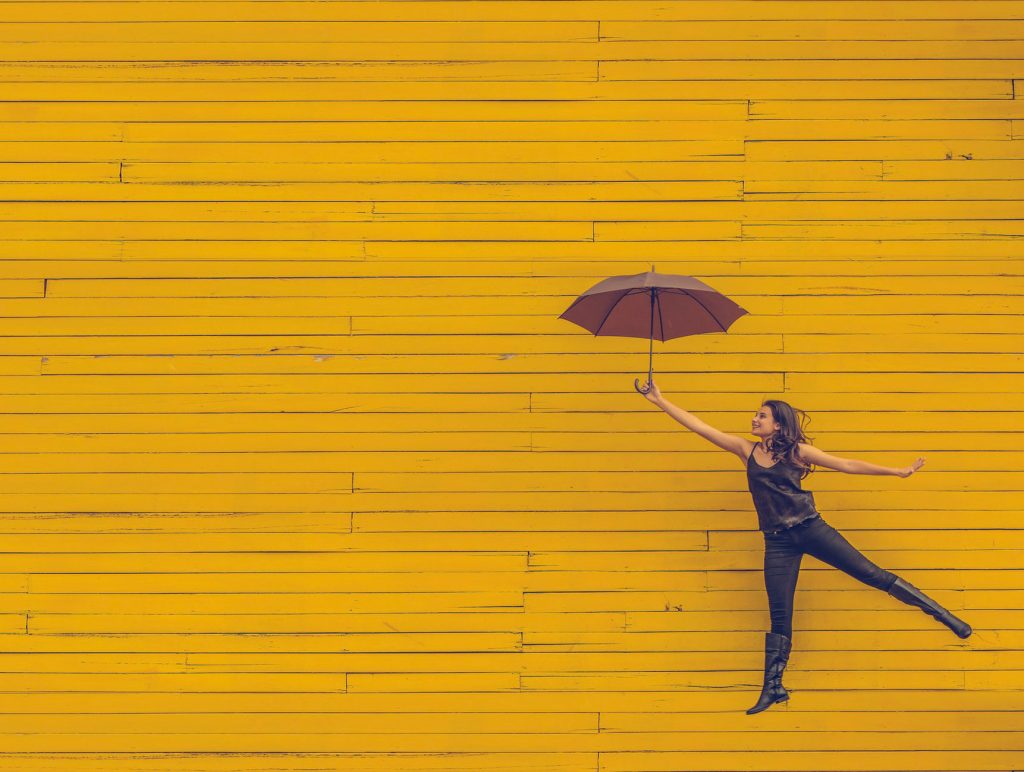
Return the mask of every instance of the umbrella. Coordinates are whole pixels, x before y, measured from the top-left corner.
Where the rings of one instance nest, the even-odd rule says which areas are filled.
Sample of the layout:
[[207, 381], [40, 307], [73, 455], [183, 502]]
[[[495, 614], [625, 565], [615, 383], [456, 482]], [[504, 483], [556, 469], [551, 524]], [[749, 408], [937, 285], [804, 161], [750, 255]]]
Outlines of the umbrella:
[[684, 336], [709, 332], [725, 332], [735, 320], [749, 312], [708, 285], [690, 276], [656, 273], [652, 264], [652, 270], [641, 274], [616, 276], [603, 280], [583, 293], [558, 317], [579, 325], [596, 335], [650, 338], [649, 382], [645, 389], [640, 386], [639, 379], [635, 379], [635, 390], [646, 394], [653, 380], [653, 339], [664, 341]]

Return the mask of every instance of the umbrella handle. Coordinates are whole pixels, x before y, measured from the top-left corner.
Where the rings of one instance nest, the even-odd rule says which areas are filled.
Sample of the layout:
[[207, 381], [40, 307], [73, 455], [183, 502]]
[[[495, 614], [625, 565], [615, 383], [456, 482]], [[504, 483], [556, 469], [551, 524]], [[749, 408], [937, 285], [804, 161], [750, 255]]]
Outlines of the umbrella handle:
[[650, 391], [652, 386], [650, 380], [645, 387], [641, 387], [639, 383], [639, 379], [635, 377], [634, 386], [635, 390], [640, 393], [646, 395]]

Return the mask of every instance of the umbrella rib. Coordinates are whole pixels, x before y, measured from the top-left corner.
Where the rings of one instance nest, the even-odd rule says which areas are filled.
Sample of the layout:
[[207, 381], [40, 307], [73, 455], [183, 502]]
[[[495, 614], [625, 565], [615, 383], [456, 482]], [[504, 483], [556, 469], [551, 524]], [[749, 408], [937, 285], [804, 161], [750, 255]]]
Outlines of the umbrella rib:
[[[658, 309], [658, 314], [659, 324], [662, 334], [661, 342], [665, 342], [665, 332], [662, 311], [662, 307], [660, 297], [661, 291], [654, 293]], [[653, 330], [652, 332], [652, 338], [653, 336]]]
[[685, 291], [681, 291], [682, 293], [695, 300], [708, 314], [712, 319], [720, 328], [721, 332], [726, 332], [726, 330], [719, 321], [709, 309], [695, 296]]
[[628, 290], [620, 296], [615, 302], [610, 305], [608, 310], [601, 322], [597, 327], [594, 333], [596, 337], [599, 333], [604, 324], [607, 320], [615, 306], [621, 301], [621, 299], [629, 294], [631, 290]]

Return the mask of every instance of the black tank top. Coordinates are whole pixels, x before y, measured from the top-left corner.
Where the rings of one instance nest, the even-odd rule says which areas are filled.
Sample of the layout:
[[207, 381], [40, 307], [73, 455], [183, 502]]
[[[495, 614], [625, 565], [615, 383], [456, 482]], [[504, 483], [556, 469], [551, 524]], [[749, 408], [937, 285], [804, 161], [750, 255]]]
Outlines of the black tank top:
[[748, 484], [758, 516], [760, 530], [772, 532], [788, 528], [819, 515], [816, 509], [812, 492], [803, 490], [800, 482], [801, 468], [781, 460], [770, 467], [763, 467], [756, 461], [752, 450], [747, 463]]

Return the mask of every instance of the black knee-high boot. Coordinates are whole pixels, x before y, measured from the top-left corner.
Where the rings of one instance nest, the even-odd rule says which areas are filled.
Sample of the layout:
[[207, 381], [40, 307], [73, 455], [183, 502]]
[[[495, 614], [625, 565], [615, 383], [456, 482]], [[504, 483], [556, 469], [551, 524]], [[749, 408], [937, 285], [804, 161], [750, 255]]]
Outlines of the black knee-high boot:
[[791, 649], [791, 639], [784, 635], [767, 632], [765, 640], [765, 653], [764, 682], [761, 694], [757, 703], [745, 712], [749, 714], [753, 714], [764, 710], [777, 702], [788, 700], [789, 695], [781, 683], [782, 675], [788, 662]]
[[916, 606], [948, 627], [961, 638], [967, 638], [973, 633], [970, 625], [957, 617], [912, 585], [901, 578], [897, 577], [888, 591], [889, 594], [906, 604]]

